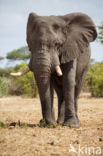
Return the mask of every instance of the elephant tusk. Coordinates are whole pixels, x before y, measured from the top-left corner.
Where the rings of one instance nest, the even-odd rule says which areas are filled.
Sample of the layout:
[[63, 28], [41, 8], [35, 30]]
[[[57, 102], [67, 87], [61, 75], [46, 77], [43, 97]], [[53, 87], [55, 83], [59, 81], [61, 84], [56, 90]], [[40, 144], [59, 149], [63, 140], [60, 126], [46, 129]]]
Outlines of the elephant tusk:
[[15, 73], [10, 73], [10, 75], [16, 77], [21, 76], [29, 72], [30, 70], [28, 66], [26, 69], [21, 72]]
[[59, 65], [57, 66], [55, 67], [57, 68], [55, 68], [58, 76], [62, 76], [63, 75], [61, 69]]

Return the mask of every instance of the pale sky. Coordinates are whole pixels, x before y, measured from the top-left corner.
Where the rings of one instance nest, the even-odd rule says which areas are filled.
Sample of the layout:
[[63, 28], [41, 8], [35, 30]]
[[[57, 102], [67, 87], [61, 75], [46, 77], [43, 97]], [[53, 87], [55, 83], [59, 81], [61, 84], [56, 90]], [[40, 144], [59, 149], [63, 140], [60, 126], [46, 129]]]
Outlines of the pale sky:
[[[6, 53], [14, 49], [16, 49], [22, 46], [23, 46], [27, 45], [26, 40], [26, 27], [28, 16], [30, 12], [34, 12], [38, 14], [39, 15], [62, 15], [67, 14], [73, 12], [82, 12], [87, 14], [92, 18], [96, 25], [99, 25], [103, 19], [103, 0], [56, 0], [0, 0], [0, 56], [6, 56]], [[96, 41], [91, 44], [92, 46], [92, 58], [96, 60], [97, 61], [103, 61], [103, 45], [102, 45]]]

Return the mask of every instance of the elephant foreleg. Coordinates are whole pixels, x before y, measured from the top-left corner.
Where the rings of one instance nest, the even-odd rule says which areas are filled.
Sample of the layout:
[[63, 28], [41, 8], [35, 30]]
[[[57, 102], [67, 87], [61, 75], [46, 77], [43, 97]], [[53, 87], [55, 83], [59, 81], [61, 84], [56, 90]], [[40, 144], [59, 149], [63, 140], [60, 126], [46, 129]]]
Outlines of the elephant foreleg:
[[56, 123], [54, 119], [53, 104], [53, 90], [51, 86], [50, 78], [48, 76], [40, 77], [40, 75], [37, 76], [36, 74], [35, 77], [36, 79], [39, 92], [41, 104], [42, 112], [43, 120], [44, 118], [47, 124], [51, 124], [56, 125]]
[[65, 118], [64, 125], [72, 127], [79, 127], [79, 125], [78, 121], [76, 117], [75, 104], [75, 85], [76, 81], [75, 83], [76, 75], [76, 60], [72, 60], [74, 61], [70, 61], [69, 63], [65, 64], [63, 68], [64, 68], [63, 71], [64, 69], [63, 76], [63, 90], [65, 102]]

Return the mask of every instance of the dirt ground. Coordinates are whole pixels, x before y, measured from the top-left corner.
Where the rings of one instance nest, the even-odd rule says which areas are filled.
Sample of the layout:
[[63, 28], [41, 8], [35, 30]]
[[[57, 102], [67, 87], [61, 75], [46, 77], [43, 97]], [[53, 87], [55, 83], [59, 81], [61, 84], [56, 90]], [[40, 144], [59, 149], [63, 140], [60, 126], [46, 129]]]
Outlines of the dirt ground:
[[[37, 126], [38, 127], [26, 127], [12, 126], [8, 128], [0, 128], [0, 156], [75, 156], [82, 155], [86, 156], [89, 155], [96, 156], [94, 155], [99, 155], [103, 156], [103, 98], [97, 98], [99, 99], [85, 97], [85, 98], [81, 97], [79, 100], [79, 116], [81, 123], [81, 127], [77, 129], [73, 128], [59, 126], [55, 128], [41, 128]], [[41, 109], [40, 105], [39, 98], [32, 99], [28, 98], [16, 97], [7, 97], [5, 98], [0, 98], [0, 120], [5, 123], [19, 122], [18, 121], [19, 119], [21, 123], [22, 122], [32, 124], [37, 124], [42, 117], [41, 116]], [[55, 96], [55, 105], [56, 117], [57, 115], [57, 99]]]

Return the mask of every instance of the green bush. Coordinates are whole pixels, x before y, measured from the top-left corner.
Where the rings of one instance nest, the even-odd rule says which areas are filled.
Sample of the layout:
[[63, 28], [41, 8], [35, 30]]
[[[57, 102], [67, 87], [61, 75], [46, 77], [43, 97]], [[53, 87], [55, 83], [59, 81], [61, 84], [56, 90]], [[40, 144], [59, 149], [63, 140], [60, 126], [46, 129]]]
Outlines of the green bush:
[[10, 77], [10, 73], [13, 71], [13, 67], [8, 67], [10, 68], [0, 68], [0, 77]]
[[[28, 74], [18, 77], [14, 77], [12, 81], [10, 92], [12, 94], [22, 95], [24, 94], [32, 97], [36, 97], [38, 93], [37, 85], [36, 84], [33, 73], [31, 72], [26, 73]], [[25, 69], [26, 67], [27, 69], [27, 65], [26, 63], [22, 63], [22, 64], [16, 66], [14, 69], [15, 72], [19, 72]]]
[[30, 53], [27, 47], [23, 47], [12, 51], [7, 54], [7, 59], [12, 59], [17, 60], [15, 59], [20, 59], [24, 60], [25, 59], [29, 59], [30, 57]]
[[32, 72], [28, 72], [26, 75], [18, 77], [14, 77], [10, 76], [10, 73], [13, 72], [19, 72], [25, 69], [26, 67], [27, 69], [27, 64], [25, 63], [21, 63], [23, 64], [18, 65], [13, 68], [10, 68], [0, 69], [0, 96], [15, 95], [24, 95], [32, 97], [36, 97], [38, 93], [38, 91], [34, 76]]
[[11, 81], [9, 78], [4, 77], [0, 77], [0, 98], [1, 96], [5, 96], [9, 95], [9, 88]]
[[88, 86], [92, 96], [95, 97], [103, 97], [103, 62], [99, 63], [93, 64], [89, 70], [89, 71], [86, 77], [86, 82]]

